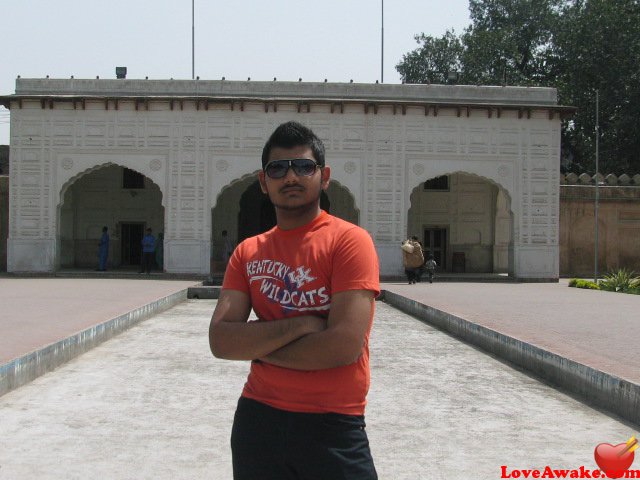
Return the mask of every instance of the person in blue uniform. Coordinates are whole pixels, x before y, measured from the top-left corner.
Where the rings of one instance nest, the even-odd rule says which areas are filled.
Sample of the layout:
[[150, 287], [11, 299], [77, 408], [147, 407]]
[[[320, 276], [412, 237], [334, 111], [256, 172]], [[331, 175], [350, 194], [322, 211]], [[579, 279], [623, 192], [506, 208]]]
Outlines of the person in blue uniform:
[[155, 238], [152, 233], [152, 229], [147, 227], [146, 233], [141, 242], [142, 246], [142, 263], [140, 273], [146, 272], [148, 274], [150, 273], [152, 265], [154, 261], [155, 255], [155, 245], [156, 243]]

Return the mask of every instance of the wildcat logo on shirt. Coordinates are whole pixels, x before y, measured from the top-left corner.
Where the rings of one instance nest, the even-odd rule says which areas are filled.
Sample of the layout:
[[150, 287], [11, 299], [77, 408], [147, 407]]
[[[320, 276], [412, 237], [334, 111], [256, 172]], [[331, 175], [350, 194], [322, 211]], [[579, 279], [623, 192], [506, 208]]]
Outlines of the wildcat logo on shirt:
[[246, 269], [250, 284], [260, 280], [259, 290], [268, 300], [278, 303], [284, 310], [307, 311], [328, 311], [330, 307], [330, 298], [325, 287], [307, 290], [303, 288], [318, 278], [311, 275], [311, 268], [300, 266], [293, 268], [279, 261], [266, 259], [247, 262]]

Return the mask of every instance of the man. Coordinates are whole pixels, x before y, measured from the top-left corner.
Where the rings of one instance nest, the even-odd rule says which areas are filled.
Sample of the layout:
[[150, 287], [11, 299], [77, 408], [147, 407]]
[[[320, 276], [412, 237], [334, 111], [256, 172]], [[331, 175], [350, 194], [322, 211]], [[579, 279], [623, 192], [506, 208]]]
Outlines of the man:
[[418, 240], [417, 236], [413, 236], [402, 243], [403, 264], [405, 269], [405, 273], [409, 284], [414, 284], [420, 281], [421, 273], [421, 269], [424, 263], [424, 258], [421, 244]]
[[154, 261], [155, 253], [155, 238], [152, 234], [152, 229], [147, 227], [146, 232], [141, 242], [142, 246], [142, 261], [140, 273], [147, 272], [145, 273], [150, 274], [151, 268]]
[[[235, 480], [330, 479], [377, 479], [365, 429], [364, 410], [370, 377], [368, 342], [379, 285], [378, 259], [370, 236], [364, 229], [320, 211], [320, 193], [329, 186], [330, 168], [325, 165], [324, 146], [311, 130], [296, 122], [287, 122], [276, 129], [264, 147], [259, 181], [263, 192], [268, 194], [276, 210], [277, 226], [266, 233], [247, 239], [236, 248], [229, 262], [219, 300], [211, 321], [209, 339], [212, 352], [216, 357], [234, 360], [252, 360], [251, 369], [236, 411], [231, 438], [234, 476]], [[246, 322], [253, 308], [259, 321]]]
[[109, 240], [108, 227], [104, 226], [102, 229], [102, 233], [101, 238], [99, 242], [99, 250], [98, 254], [99, 258], [99, 264], [98, 271], [106, 271], [106, 267], [107, 263], [109, 248]]

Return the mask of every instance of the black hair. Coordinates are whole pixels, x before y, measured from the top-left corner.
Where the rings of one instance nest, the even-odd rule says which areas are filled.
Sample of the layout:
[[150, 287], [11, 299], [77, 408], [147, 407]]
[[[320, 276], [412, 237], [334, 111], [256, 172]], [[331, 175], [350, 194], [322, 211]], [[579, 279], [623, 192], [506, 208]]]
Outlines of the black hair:
[[106, 226], [105, 225], [102, 229], [103, 233], [104, 232], [108, 231], [108, 227]]
[[325, 163], [325, 149], [321, 140], [315, 135], [311, 129], [295, 121], [289, 121], [278, 126], [266, 143], [263, 149], [262, 156], [262, 167], [264, 168], [269, 160], [270, 154], [273, 147], [286, 148], [291, 148], [299, 146], [308, 146], [312, 151], [313, 155], [319, 166], [324, 167]]

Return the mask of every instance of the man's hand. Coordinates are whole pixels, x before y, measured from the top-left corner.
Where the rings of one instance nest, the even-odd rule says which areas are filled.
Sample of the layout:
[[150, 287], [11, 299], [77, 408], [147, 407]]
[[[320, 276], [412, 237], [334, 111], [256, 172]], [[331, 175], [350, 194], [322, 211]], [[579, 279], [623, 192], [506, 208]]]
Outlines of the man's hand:
[[215, 357], [233, 360], [251, 360], [263, 357], [299, 338], [306, 335], [323, 331], [326, 327], [326, 321], [320, 317], [307, 315], [271, 321], [247, 322], [251, 309], [250, 297], [241, 291], [223, 289], [220, 296], [210, 324], [209, 339], [211, 350]]

